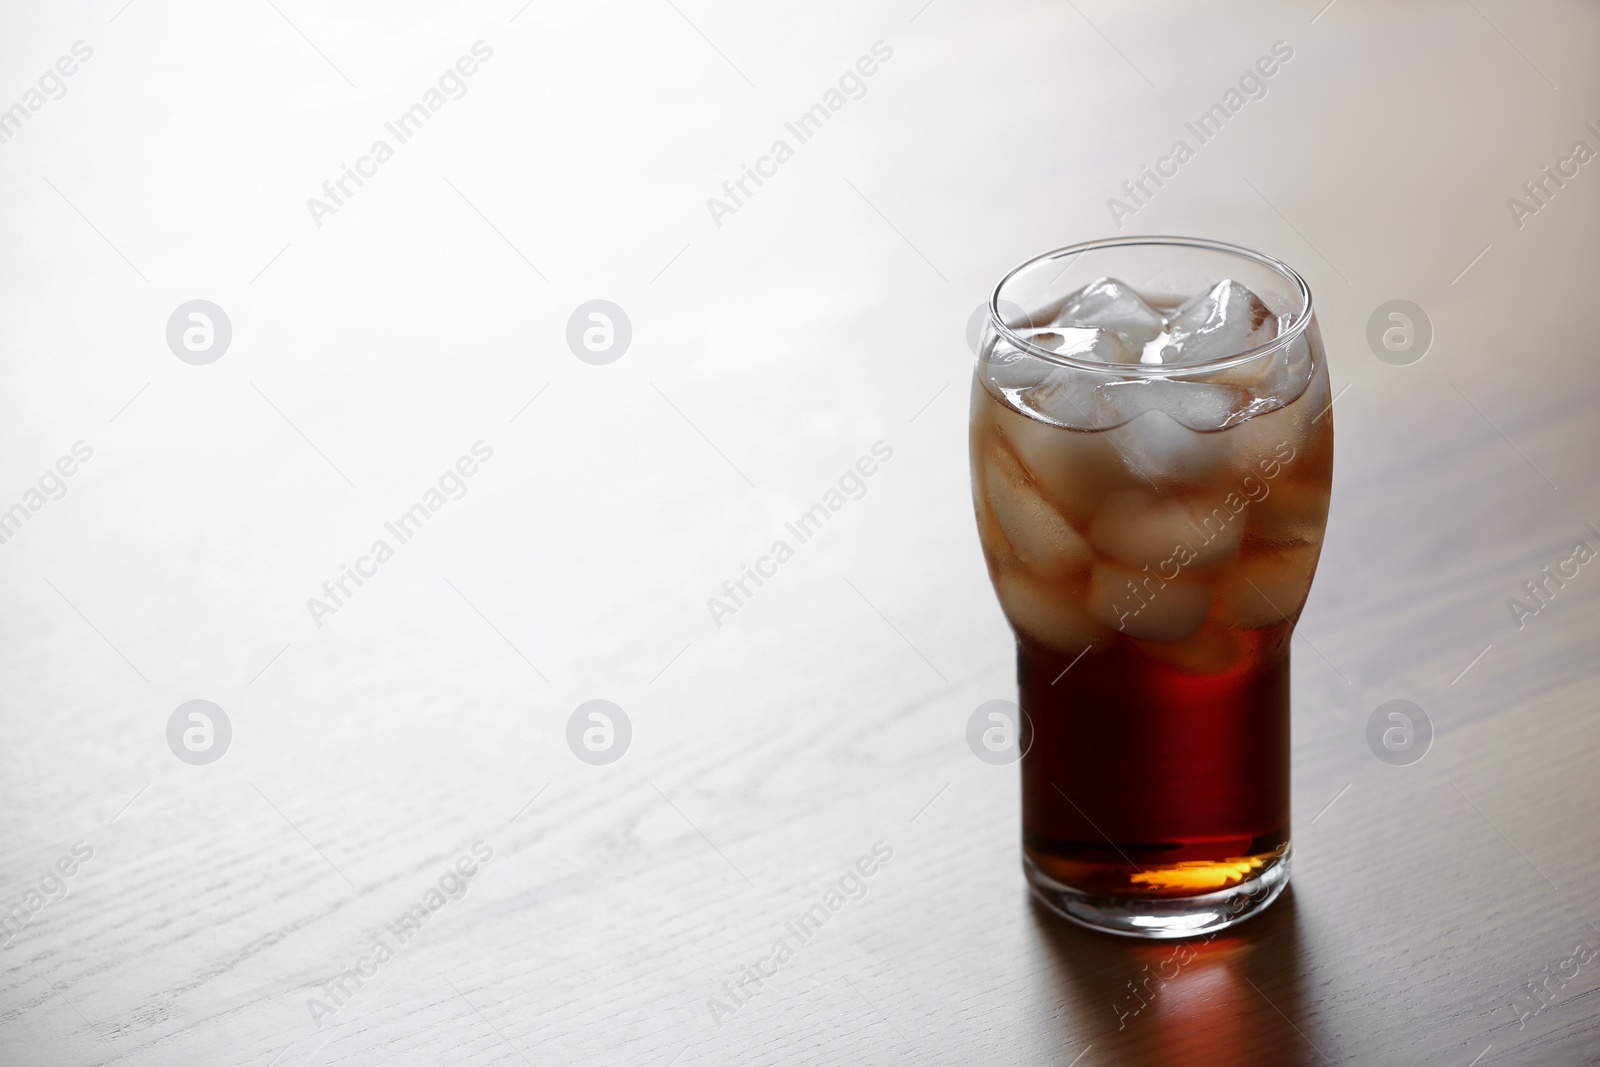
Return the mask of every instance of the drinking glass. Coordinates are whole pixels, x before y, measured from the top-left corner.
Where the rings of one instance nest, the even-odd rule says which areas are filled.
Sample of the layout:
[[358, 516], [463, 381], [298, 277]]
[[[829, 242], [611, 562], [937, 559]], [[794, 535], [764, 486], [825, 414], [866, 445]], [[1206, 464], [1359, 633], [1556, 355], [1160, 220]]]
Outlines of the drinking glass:
[[1327, 514], [1334, 451], [1329, 379], [1308, 285], [1290, 266], [1261, 253], [1216, 241], [1176, 237], [1139, 237], [1086, 242], [1036, 256], [1005, 275], [991, 297], [972, 388], [970, 451], [976, 517], [988, 570], [1018, 647], [1024, 872], [1033, 890], [1049, 907], [1090, 928], [1150, 938], [1204, 935], [1265, 909], [1287, 884], [1290, 861], [1290, 640], [1317, 565]]

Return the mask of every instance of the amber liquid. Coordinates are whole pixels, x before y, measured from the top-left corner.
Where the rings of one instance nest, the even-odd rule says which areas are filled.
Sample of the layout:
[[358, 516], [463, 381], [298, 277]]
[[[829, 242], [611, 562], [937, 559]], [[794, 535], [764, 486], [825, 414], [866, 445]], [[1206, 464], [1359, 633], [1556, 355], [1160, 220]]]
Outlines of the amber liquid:
[[1240, 884], [1278, 857], [1289, 840], [1289, 643], [1292, 625], [1288, 622], [1243, 634], [1246, 646], [1235, 665], [1223, 674], [1192, 674], [1148, 654], [1133, 640], [1118, 636], [1104, 651], [1090, 651], [1077, 660], [1022, 636], [1018, 643], [1018, 672], [1022, 707], [1032, 728], [1022, 766], [1023, 841], [1026, 855], [1043, 873], [1063, 884], [1096, 895], [1192, 896]]

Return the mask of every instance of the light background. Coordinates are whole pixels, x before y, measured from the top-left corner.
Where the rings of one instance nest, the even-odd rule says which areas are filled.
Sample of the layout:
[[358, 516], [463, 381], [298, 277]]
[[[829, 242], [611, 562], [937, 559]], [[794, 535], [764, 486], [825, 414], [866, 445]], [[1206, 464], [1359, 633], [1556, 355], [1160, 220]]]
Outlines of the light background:
[[[1, 509], [81, 439], [94, 457], [1, 548], [1, 904], [8, 910], [79, 839], [95, 854], [0, 955], [0, 1061], [22, 1064], [1053, 1062], [1581, 1063], [1595, 1047], [1594, 969], [1582, 969], [1521, 1029], [1512, 1003], [1595, 930], [1595, 588], [1587, 570], [1520, 631], [1506, 603], [1600, 519], [1594, 480], [1598, 165], [1592, 162], [1519, 228], [1505, 201], [1600, 125], [1595, 9], [1578, 3], [1238, 3], [1215, 7], [1004, 2], [736, 5], [660, 0], [571, 4], [78, 1], [9, 5], [0, 17], [0, 108], [12, 105], [80, 39], [94, 54], [0, 149]], [[962, 738], [972, 708], [1013, 692], [1010, 637], [988, 585], [971, 518], [965, 446], [968, 317], [1006, 268], [1043, 249], [1117, 231], [1106, 204], [1279, 40], [1294, 58], [1121, 229], [1228, 239], [1285, 258], [1311, 281], [1338, 393], [1334, 508], [1321, 569], [1295, 645], [1295, 890], [1270, 913], [1216, 944], [1119, 1031], [1114, 1003], [1167, 952], [1064, 929], [1029, 908], [1018, 867], [1016, 772], [974, 760]], [[895, 856], [795, 959], [718, 1027], [706, 1002], [879, 839]], [[306, 1004], [479, 837], [495, 858], [319, 1030]], [[879, 440], [894, 457], [747, 605], [716, 627], [705, 604]], [[315, 625], [305, 604], [480, 439], [494, 458], [336, 614]], [[494, 56], [345, 206], [315, 226], [305, 204], [480, 39]], [[894, 50], [865, 87], [720, 227], [705, 205], [880, 40]], [[1365, 748], [1367, 715], [1396, 696], [1426, 708], [1437, 735], [1427, 760], [1388, 768]], [[1436, 333], [1421, 363], [1387, 366], [1366, 346], [1367, 317], [1396, 297], [1422, 305]], [[634, 740], [617, 764], [588, 767], [565, 744], [568, 714], [593, 697], [625, 708]], [[180, 763], [164, 739], [172, 709], [199, 697], [226, 709], [234, 739], [213, 766]], [[192, 367], [166, 347], [167, 317], [196, 297], [226, 309], [234, 339], [217, 363]], [[597, 297], [625, 308], [634, 335], [622, 359], [593, 367], [567, 349], [568, 315]]]

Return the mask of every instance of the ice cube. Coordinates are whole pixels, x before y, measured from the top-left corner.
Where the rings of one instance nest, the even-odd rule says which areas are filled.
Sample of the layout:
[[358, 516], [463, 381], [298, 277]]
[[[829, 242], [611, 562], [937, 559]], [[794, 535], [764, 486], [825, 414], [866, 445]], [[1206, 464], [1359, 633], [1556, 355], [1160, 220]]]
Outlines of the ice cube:
[[[1255, 357], [1243, 364], [1212, 373], [1210, 380], [1246, 386], [1259, 401], [1286, 401], [1300, 394], [1305, 388], [1315, 369], [1307, 336], [1303, 332], [1285, 346], [1273, 352]], [[1290, 321], [1290, 315], [1280, 315], [1275, 335], [1280, 334]]]
[[1028, 472], [1004, 447], [994, 444], [985, 458], [984, 480], [991, 511], [1006, 539], [1020, 560], [1043, 577], [1061, 577], [1087, 568], [1092, 553], [1086, 540], [1030, 486]]
[[[1090, 526], [1088, 542], [1101, 553], [1134, 568], [1149, 567], [1159, 578], [1170, 578], [1183, 569], [1211, 567], [1228, 561], [1237, 553], [1246, 524], [1247, 500], [1241, 495], [1230, 495], [1217, 502], [1186, 494], [1126, 488], [1107, 495]], [[1230, 510], [1227, 501], [1240, 505], [1237, 512]]]
[[1002, 570], [996, 580], [997, 595], [1005, 615], [1015, 629], [1061, 652], [1075, 655], [1092, 645], [1103, 645], [1110, 640], [1110, 633], [1092, 618], [1085, 609], [1080, 591], [1074, 588], [1044, 583], [1018, 571]]
[[[1107, 493], [1131, 485], [1131, 477], [1105, 434], [1068, 429], [1025, 416], [1007, 407], [996, 405], [995, 424], [1015, 455], [1033, 476], [1033, 485], [1070, 521], [1085, 529]], [[1050, 414], [1070, 415], [1085, 405], [1080, 401], [1074, 405], [1061, 402], [1068, 410]], [[1072, 425], [1066, 418], [1056, 420]]]
[[1308, 594], [1320, 551], [1320, 544], [1312, 543], [1261, 551], [1252, 550], [1234, 563], [1216, 584], [1218, 615], [1229, 624], [1244, 628], [1266, 627], [1296, 615], [1301, 609]]
[[1186, 640], [1198, 630], [1209, 609], [1212, 593], [1203, 583], [1180, 579], [1169, 580], [1097, 558], [1091, 571], [1088, 599], [1089, 615], [1107, 628], [1149, 641], [1174, 642]]
[[1164, 412], [1177, 422], [1197, 431], [1219, 430], [1228, 425], [1250, 405], [1251, 397], [1248, 390], [1232, 385], [1182, 379], [1148, 378], [1139, 380], [1122, 380], [1106, 384], [1099, 391], [1097, 402], [1110, 418], [1106, 424], [1117, 425], [1150, 411]]
[[[997, 344], [980, 365], [980, 373], [1018, 407], [1039, 413], [1044, 418], [1062, 425], [1087, 426], [1093, 392], [1102, 382], [1104, 376], [1062, 365], [1002, 342]], [[1102, 363], [1132, 363], [1137, 357], [1112, 331], [1062, 328], [1047, 330], [1022, 330], [1021, 337], [1048, 350]]]
[[1146, 652], [1189, 673], [1207, 675], [1221, 674], [1239, 664], [1245, 647], [1237, 633], [1224, 623], [1214, 619], [1209, 619], [1188, 639], [1175, 643], [1141, 642], [1141, 648]]
[[1054, 352], [1103, 363], [1124, 364], [1137, 362], [1143, 346], [1132, 344], [1114, 330], [1085, 326], [1056, 325], [1040, 329], [1026, 329], [1018, 331], [1018, 335], [1031, 343]]
[[1167, 323], [1168, 338], [1160, 353], [1162, 363], [1190, 363], [1215, 359], [1238, 354], [1265, 343], [1277, 336], [1278, 319], [1250, 289], [1230, 279], [1225, 279], [1183, 302]]
[[1128, 470], [1143, 484], [1164, 487], [1178, 485], [1197, 487], [1216, 483], [1220, 479], [1233, 480], [1228, 474], [1237, 467], [1235, 442], [1228, 431], [1201, 433], [1185, 428], [1163, 412], [1149, 412], [1130, 423], [1107, 433], [1108, 441], [1116, 447]]
[[1320, 543], [1328, 514], [1329, 494], [1327, 489], [1286, 474], [1274, 480], [1258, 475], [1252, 485], [1259, 485], [1264, 493], [1250, 508], [1249, 536], [1251, 540], [1276, 547], [1284, 547]]
[[1151, 485], [1202, 485], [1212, 481], [1233, 462], [1233, 443], [1225, 431], [1214, 433], [1198, 433], [1183, 426], [1163, 412], [1153, 411], [1142, 415], [1133, 421], [1106, 433], [1107, 440], [1114, 445], [1131, 474]]
[[1248, 403], [1248, 395], [1238, 387], [1180, 380], [1153, 379], [1119, 382], [1102, 387], [1097, 398], [1096, 424], [1116, 427], [1106, 435], [1131, 473], [1148, 484], [1205, 484], [1236, 463], [1234, 437], [1220, 427], [1227, 426]]
[[1093, 373], [1058, 367], [1056, 372], [1034, 386], [1018, 392], [1015, 398], [1018, 407], [1050, 423], [1073, 429], [1085, 429], [1097, 426], [1097, 412], [1101, 408], [1096, 396], [1103, 386]]
[[988, 380], [1006, 392], [1020, 391], [1045, 381], [1058, 366], [1036, 356], [1007, 344], [998, 344], [981, 365], [980, 371]]
[[[1235, 442], [1241, 467], [1267, 473], [1282, 464], [1297, 464], [1302, 468], [1306, 465], [1299, 457], [1315, 450], [1317, 436], [1325, 431], [1330, 421], [1328, 417], [1329, 395], [1326, 368], [1319, 366], [1311, 373], [1311, 381], [1286, 385], [1277, 397], [1264, 396], [1253, 406], [1266, 409], [1252, 416], [1229, 432]], [[1288, 402], [1279, 404], [1287, 396]]]
[[1056, 320], [1059, 324], [1067, 326], [1092, 326], [1115, 331], [1130, 344], [1135, 354], [1163, 330], [1164, 318], [1130, 287], [1116, 279], [1101, 277], [1081, 288], [1067, 298]]

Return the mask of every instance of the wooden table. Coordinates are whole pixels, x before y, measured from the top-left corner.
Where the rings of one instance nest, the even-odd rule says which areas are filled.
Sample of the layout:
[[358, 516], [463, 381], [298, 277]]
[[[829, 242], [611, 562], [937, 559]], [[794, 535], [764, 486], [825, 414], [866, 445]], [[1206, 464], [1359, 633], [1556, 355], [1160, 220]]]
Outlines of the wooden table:
[[[1584, 565], [1520, 621], [1510, 606], [1582, 541], [1600, 550], [1595, 302], [1600, 164], [1576, 162], [1574, 141], [1600, 151], [1595, 11], [1573, 4], [1236, 4], [1204, 15], [1104, 3], [735, 6], [702, 3], [378, 5], [109, 0], [7, 9], [1, 149], [4, 346], [0, 509], [22, 505], [0, 549], [5, 592], [0, 906], [21, 908], [0, 958], [0, 1061], [7, 1064], [1034, 1063], [1582, 1064], [1600, 1062], [1594, 895], [1600, 570]], [[1030, 903], [1019, 868], [1016, 770], [974, 760], [962, 735], [972, 708], [1014, 694], [1011, 639], [987, 582], [970, 513], [964, 438], [968, 316], [1007, 267], [1041, 249], [1119, 230], [1214, 235], [1282, 256], [1311, 279], [1339, 396], [1336, 486], [1326, 553], [1294, 647], [1294, 885], [1268, 913], [1185, 954], [1071, 928]], [[1367, 746], [1368, 717], [1391, 698], [1423, 707], [1435, 737], [1420, 763], [1387, 766]], [[1421, 306], [1435, 336], [1420, 362], [1391, 366], [1368, 348], [1368, 317], [1396, 298]], [[568, 746], [569, 719], [596, 698], [622, 708], [632, 735], [620, 760], [592, 765]], [[788, 531], [880, 442], [872, 469], [803, 541]], [[192, 766], [222, 735], [176, 709], [194, 699], [222, 708], [232, 733], [216, 762]], [[599, 298], [625, 309], [632, 340], [621, 343], [577, 310]], [[174, 312], [197, 298], [221, 307], [232, 328], [225, 352], [203, 322]], [[827, 918], [802, 938], [788, 925], [820, 903]], [[1278, 41], [1293, 55], [1240, 86]], [[1145, 164], [1171, 175], [1128, 201]]]

